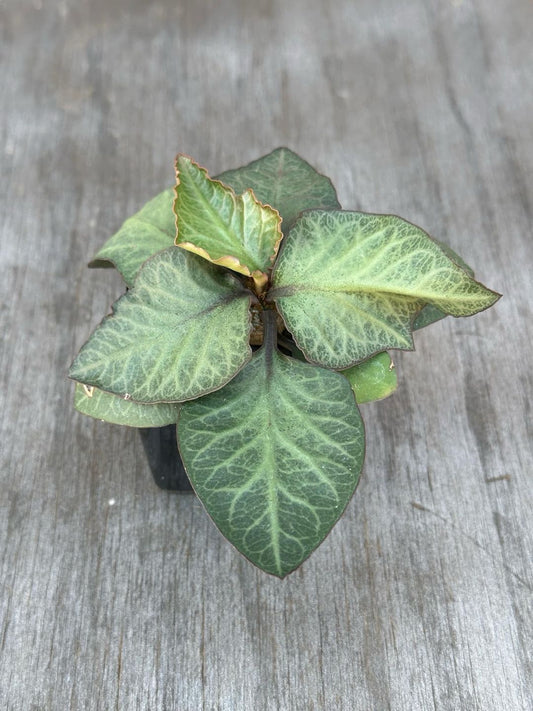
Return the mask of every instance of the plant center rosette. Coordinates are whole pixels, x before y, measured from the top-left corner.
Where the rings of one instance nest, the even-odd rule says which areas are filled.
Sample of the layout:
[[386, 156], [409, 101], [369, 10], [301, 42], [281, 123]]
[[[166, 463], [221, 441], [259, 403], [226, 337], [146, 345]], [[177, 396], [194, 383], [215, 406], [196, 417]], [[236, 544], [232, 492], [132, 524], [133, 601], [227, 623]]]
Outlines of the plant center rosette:
[[448, 248], [429, 237], [423, 230], [396, 216], [342, 211], [331, 181], [287, 149], [279, 149], [249, 165], [213, 178], [185, 154], [176, 157], [176, 189], [163, 192], [130, 219], [99, 251], [91, 266], [116, 266], [129, 288], [81, 349], [68, 374], [76, 381], [75, 405], [80, 412], [115, 423], [139, 427], [157, 427], [176, 423], [180, 453], [193, 487], [217, 527], [243, 555], [266, 572], [283, 577], [300, 565], [326, 536], [345, 509], [357, 485], [364, 460], [365, 434], [358, 404], [386, 397], [396, 388], [396, 376], [388, 349], [413, 350], [413, 331], [448, 315], [469, 316], [490, 307], [500, 296], [475, 280], [471, 269]]

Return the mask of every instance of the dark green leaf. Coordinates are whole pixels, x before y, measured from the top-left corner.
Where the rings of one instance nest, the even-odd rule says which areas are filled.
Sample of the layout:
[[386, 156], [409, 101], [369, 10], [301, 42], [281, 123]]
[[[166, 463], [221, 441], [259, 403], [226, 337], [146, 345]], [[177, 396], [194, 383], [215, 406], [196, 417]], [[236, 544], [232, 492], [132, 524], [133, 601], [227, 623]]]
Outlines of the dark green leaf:
[[148, 260], [140, 271], [133, 288], [116, 302], [113, 314], [105, 319], [81, 350], [71, 368], [70, 377], [80, 382], [142, 402], [181, 401], [194, 398], [221, 387], [233, 377], [252, 356], [249, 344], [250, 322], [250, 295], [234, 277], [194, 255], [172, 246]]
[[105, 392], [94, 387], [76, 383], [75, 394], [75, 407], [80, 413], [115, 424], [141, 428], [146, 427], [160, 427], [177, 422], [180, 405], [172, 403], [145, 404], [127, 400], [122, 397]]
[[413, 330], [419, 330], [446, 317], [448, 315], [440, 309], [430, 304], [426, 304], [414, 319], [412, 327]]
[[267, 572], [283, 577], [300, 565], [325, 537], [343, 512], [357, 484], [364, 457], [364, 429], [349, 382], [341, 375], [282, 355], [264, 346], [223, 390], [183, 405], [178, 424], [179, 447], [187, 472], [196, 492], [220, 531], [251, 561]]
[[[395, 366], [388, 352], [377, 353], [377, 354], [362, 362], [346, 370], [340, 371], [350, 382], [358, 404], [384, 399], [394, 392], [397, 387], [397, 378]], [[305, 357], [300, 349], [296, 346], [292, 340], [279, 336], [279, 345], [286, 350], [296, 359], [306, 361]]]
[[89, 267], [98, 267], [114, 265], [121, 274], [128, 286], [132, 286], [136, 275], [144, 261], [158, 252], [173, 245], [176, 233], [175, 218], [173, 211], [174, 190], [171, 188], [159, 194], [145, 205], [141, 210], [126, 221], [117, 233], [110, 238], [98, 252]]
[[239, 194], [251, 187], [258, 200], [275, 208], [283, 218], [282, 227], [284, 235], [302, 211], [313, 208], [330, 209], [340, 208], [335, 189], [329, 178], [319, 173], [310, 165], [291, 150], [282, 147], [259, 159], [243, 167], [225, 172], [218, 176], [219, 180], [233, 188]]

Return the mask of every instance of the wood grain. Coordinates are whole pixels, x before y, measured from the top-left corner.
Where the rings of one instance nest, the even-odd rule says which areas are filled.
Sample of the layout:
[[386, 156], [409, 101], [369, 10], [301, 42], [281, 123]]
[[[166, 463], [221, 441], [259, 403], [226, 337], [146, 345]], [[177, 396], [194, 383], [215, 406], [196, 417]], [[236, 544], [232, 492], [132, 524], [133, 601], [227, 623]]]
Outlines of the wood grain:
[[[0, 3], [2, 123], [0, 333], [0, 451], [0, 708], [10, 711], [84, 709], [207, 711], [415, 710], [515, 711], [533, 708], [532, 425], [531, 403], [533, 159], [532, 4], [526, 0], [502, 3], [467, 0], [256, 1], [4, 0]], [[392, 399], [363, 407], [369, 443], [364, 478], [343, 520], [302, 568], [283, 583], [258, 572], [223, 541], [195, 498], [154, 488], [137, 432], [92, 421], [72, 412], [73, 387], [64, 377], [70, 360], [121, 290], [120, 279], [112, 271], [90, 272], [83, 266], [124, 218], [172, 182], [174, 153], [189, 153], [214, 174], [252, 160], [279, 145], [288, 145], [332, 178], [344, 207], [396, 213], [426, 228], [476, 266], [479, 278], [505, 295], [495, 308], [468, 320], [448, 319], [416, 335], [417, 351], [396, 356], [401, 386]]]

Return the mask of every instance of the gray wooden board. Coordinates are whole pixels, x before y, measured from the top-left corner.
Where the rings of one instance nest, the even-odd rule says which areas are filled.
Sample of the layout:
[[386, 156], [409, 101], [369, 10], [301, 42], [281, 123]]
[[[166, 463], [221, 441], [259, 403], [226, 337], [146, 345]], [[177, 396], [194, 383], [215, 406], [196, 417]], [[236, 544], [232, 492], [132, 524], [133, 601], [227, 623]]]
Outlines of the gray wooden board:
[[[12, 711], [81, 709], [271, 711], [350, 710], [519, 710], [532, 708], [532, 444], [533, 102], [533, 4], [527, 0], [413, 0], [405, 4], [390, 0], [253, 0], [92, 0], [4, 0], [0, 1], [2, 140], [1, 279], [0, 708]], [[363, 407], [369, 443], [363, 480], [342, 521], [303, 567], [283, 582], [260, 573], [223, 541], [195, 497], [162, 492], [153, 486], [137, 432], [75, 415], [65, 372], [72, 357], [123, 287], [114, 271], [87, 271], [84, 266], [107, 237], [146, 200], [173, 182], [173, 154], [186, 151], [215, 174], [260, 156], [278, 145], [289, 145], [333, 179], [344, 207], [399, 214], [421, 225], [463, 255], [487, 284], [506, 294], [496, 307], [469, 320], [448, 319], [416, 335], [417, 351], [396, 356], [401, 386], [392, 399]]]

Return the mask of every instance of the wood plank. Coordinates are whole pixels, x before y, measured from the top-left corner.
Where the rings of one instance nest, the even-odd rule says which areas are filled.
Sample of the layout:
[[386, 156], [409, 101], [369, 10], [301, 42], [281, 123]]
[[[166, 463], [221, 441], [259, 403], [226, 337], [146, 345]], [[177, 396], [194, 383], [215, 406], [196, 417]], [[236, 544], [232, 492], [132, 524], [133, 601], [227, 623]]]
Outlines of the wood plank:
[[[0, 707], [13, 711], [71, 709], [207, 710], [520, 710], [532, 708], [532, 495], [531, 341], [533, 179], [532, 64], [533, 5], [525, 0], [509, 3], [348, 0], [272, 0], [92, 1], [5, 0], [1, 3], [3, 143], [0, 308], [0, 482]], [[182, 150], [216, 173], [242, 164], [280, 145], [288, 145], [332, 177], [344, 207], [396, 213], [423, 226], [475, 265], [480, 279], [506, 295], [495, 308], [467, 321], [448, 319], [416, 335], [417, 351], [396, 356], [401, 389], [388, 401], [364, 406], [368, 445], [364, 478], [346, 514], [323, 545], [296, 573], [282, 583], [257, 571], [222, 540], [195, 497], [159, 491], [152, 483], [137, 432], [92, 421], [72, 412], [72, 387], [64, 377], [71, 358], [123, 288], [116, 273], [85, 270], [84, 265], [124, 218], [173, 181], [173, 154]]]

